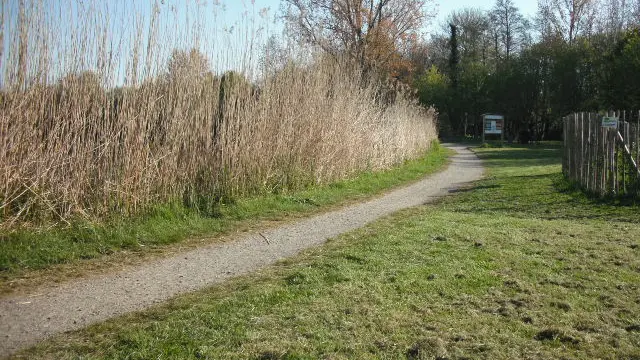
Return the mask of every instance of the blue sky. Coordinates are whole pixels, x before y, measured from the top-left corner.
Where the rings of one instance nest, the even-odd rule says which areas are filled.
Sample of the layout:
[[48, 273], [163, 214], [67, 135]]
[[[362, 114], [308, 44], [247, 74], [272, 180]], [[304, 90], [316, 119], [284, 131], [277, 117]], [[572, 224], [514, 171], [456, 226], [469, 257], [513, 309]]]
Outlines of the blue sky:
[[[466, 7], [479, 8], [485, 10], [491, 9], [496, 1], [470, 0], [434, 0], [438, 10], [438, 14], [434, 22], [436, 25], [441, 22], [454, 10], [461, 9]], [[515, 4], [525, 16], [534, 16], [537, 10], [537, 0], [514, 0]], [[259, 8], [270, 7], [272, 15], [278, 11], [280, 4], [280, 0], [255, 0], [255, 6]], [[226, 2], [230, 13], [241, 13], [243, 7], [252, 2], [248, 1], [238, 0], [231, 1], [227, 0]]]
[[[271, 34], [281, 33], [282, 26], [274, 21], [279, 12], [281, 0], [158, 0], [160, 12], [159, 23], [162, 29], [170, 29], [166, 33], [158, 34], [160, 39], [170, 45], [160, 49], [161, 53], [156, 55], [160, 62], [155, 68], [162, 67], [174, 48], [187, 48], [194, 46], [190, 30], [197, 26], [202, 39], [197, 46], [209, 57], [212, 66], [216, 71], [247, 68], [247, 64], [254, 64], [264, 41]], [[136, 40], [136, 28], [142, 29], [143, 36], [142, 58], [144, 58], [146, 36], [155, 0], [97, 0], [93, 1], [71, 0], [44, 0], [43, 6], [45, 18], [50, 14], [57, 27], [56, 34], [59, 39], [68, 39], [71, 29], [81, 29], [72, 21], [65, 20], [77, 13], [80, 8], [94, 5], [109, 16], [111, 25], [109, 31], [121, 45], [117, 50], [115, 56], [120, 56], [124, 59], [133, 51], [130, 45]], [[434, 0], [437, 7], [437, 17], [424, 29], [427, 34], [439, 30], [439, 24], [454, 10], [468, 7], [489, 10], [494, 5], [494, 1], [453, 0]], [[14, 25], [17, 17], [18, 0], [9, 0], [5, 5], [5, 33], [4, 40], [5, 50], [16, 34]], [[513, 0], [524, 15], [530, 17], [534, 16], [537, 8], [537, 0]], [[114, 76], [117, 83], [121, 83], [125, 77], [127, 62], [122, 59]], [[69, 68], [62, 63], [62, 57], [54, 54], [59, 71], [54, 71], [57, 75]], [[4, 51], [0, 67], [6, 64], [8, 53]], [[4, 69], [0, 68], [0, 88], [3, 83]], [[91, 59], [94, 53], [90, 52], [85, 55], [87, 59]], [[261, 34], [252, 38], [247, 34]], [[96, 64], [92, 59], [87, 63]]]
[[[495, 1], [484, 1], [462, 0], [436, 0], [439, 12], [437, 21], [441, 21], [446, 18], [446, 16], [454, 10], [461, 9], [466, 7], [479, 8], [485, 10], [491, 9], [495, 3]], [[514, 0], [515, 5], [523, 15], [533, 17], [537, 10], [537, 0]]]

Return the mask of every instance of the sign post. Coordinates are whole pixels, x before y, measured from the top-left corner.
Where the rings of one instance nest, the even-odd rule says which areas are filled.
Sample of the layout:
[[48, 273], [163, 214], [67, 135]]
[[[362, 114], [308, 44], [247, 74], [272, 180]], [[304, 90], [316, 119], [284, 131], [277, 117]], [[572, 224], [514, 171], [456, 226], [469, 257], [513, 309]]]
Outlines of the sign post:
[[485, 134], [496, 134], [494, 135], [500, 134], [501, 142], [504, 142], [504, 116], [500, 115], [492, 114], [483, 114], [483, 123], [482, 142], [485, 143]]

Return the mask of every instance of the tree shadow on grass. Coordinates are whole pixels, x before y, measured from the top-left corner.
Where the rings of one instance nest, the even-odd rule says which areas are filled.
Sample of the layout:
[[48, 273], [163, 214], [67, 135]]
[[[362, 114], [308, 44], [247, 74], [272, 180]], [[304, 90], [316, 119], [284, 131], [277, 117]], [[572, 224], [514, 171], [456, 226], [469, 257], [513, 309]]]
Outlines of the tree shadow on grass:
[[551, 174], [520, 175], [498, 179], [491, 179], [483, 181], [477, 186], [450, 191], [461, 195], [453, 201], [452, 211], [473, 214], [503, 214], [510, 217], [531, 218], [550, 220], [595, 220], [637, 223], [640, 219], [640, 207], [637, 202], [608, 199], [599, 199], [591, 198], [580, 192], [571, 189], [560, 173]]
[[553, 210], [555, 207], [547, 207], [547, 213], [543, 212], [526, 210], [520, 207], [504, 206], [494, 206], [490, 208], [468, 210], [470, 209], [457, 209], [453, 211], [460, 212], [478, 214], [491, 214], [502, 213], [507, 214], [513, 217], [526, 218], [532, 218], [544, 220], [570, 220], [574, 221], [583, 220], [594, 220], [618, 222], [637, 224], [639, 219], [633, 217], [628, 214], [613, 213], [606, 211], [599, 213], [585, 213], [581, 211], [558, 209]]
[[587, 192], [576, 183], [569, 180], [563, 177], [560, 177], [554, 180], [553, 186], [558, 192], [572, 196], [574, 199], [584, 201], [596, 206], [627, 207], [637, 208], [639, 212], [638, 217], [638, 221], [640, 221], [640, 194], [635, 194], [631, 193], [626, 195], [617, 196], [611, 195], [600, 196], [599, 194]]
[[449, 189], [448, 192], [451, 193], [461, 193], [479, 190], [486, 189], [493, 189], [501, 187], [501, 185], [497, 185], [496, 184], [492, 185], [482, 185], [470, 187], [460, 188]]
[[538, 146], [509, 146], [498, 149], [480, 150], [476, 153], [489, 168], [510, 168], [501, 174], [490, 176], [470, 187], [453, 188], [448, 191], [459, 195], [444, 201], [448, 203], [450, 210], [461, 213], [503, 215], [508, 217], [584, 221], [596, 220], [635, 223], [640, 222], [640, 201], [628, 198], [600, 198], [586, 195], [566, 180], [557, 169], [549, 168], [552, 174], [545, 170], [535, 169], [528, 170], [527, 167], [560, 165], [562, 161], [561, 147], [545, 144]]
[[518, 150], [503, 150], [492, 152], [484, 152], [477, 154], [481, 159], [495, 166], [511, 166], [516, 165], [520, 167], [525, 166], [537, 166], [558, 165], [562, 163], [562, 160], [557, 150], [553, 149], [548, 151], [544, 150], [540, 150], [522, 151], [526, 149], [522, 149]]

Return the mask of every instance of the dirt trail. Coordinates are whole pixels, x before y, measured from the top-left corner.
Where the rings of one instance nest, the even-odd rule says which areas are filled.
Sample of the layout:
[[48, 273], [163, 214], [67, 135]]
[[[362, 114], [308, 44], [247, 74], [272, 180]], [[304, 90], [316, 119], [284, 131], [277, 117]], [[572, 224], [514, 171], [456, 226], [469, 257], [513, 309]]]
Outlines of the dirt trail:
[[211, 245], [145, 264], [122, 272], [91, 277], [53, 286], [35, 289], [29, 294], [0, 299], [0, 357], [6, 356], [58, 333], [82, 328], [94, 323], [129, 312], [139, 310], [182, 293], [197, 290], [239, 275], [245, 274], [295, 254], [306, 248], [320, 245], [330, 238], [360, 227], [381, 217], [405, 208], [421, 205], [442, 196], [466, 183], [479, 179], [483, 172], [480, 160], [463, 146], [449, 145], [458, 152], [447, 169], [406, 187], [394, 190], [379, 198], [326, 213], [283, 226], [241, 236], [235, 241]]

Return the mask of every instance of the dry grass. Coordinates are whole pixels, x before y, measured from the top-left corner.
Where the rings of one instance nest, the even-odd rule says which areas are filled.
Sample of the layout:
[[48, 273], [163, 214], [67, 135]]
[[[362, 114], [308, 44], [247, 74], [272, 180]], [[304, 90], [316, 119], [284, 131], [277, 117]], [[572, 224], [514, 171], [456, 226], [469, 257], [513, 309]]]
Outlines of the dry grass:
[[[115, 26], [108, 6], [98, 1], [69, 2], [69, 13], [35, 0], [25, 0], [20, 6], [3, 1], [3, 19], [17, 10], [19, 17], [2, 25], [9, 44], [0, 54], [4, 79], [0, 100], [0, 213], [3, 228], [29, 223], [53, 223], [75, 218], [102, 218], [115, 214], [135, 214], [156, 204], [177, 202], [213, 213], [215, 204], [242, 195], [282, 191], [337, 180], [361, 171], [385, 168], [425, 151], [436, 136], [433, 112], [424, 110], [402, 93], [391, 93], [389, 86], [345, 63], [316, 54], [307, 62], [288, 61], [290, 65], [266, 72], [246, 66], [237, 73], [216, 74], [203, 51], [185, 51], [179, 49], [202, 48], [202, 44], [225, 43], [222, 33], [203, 34], [201, 22], [195, 21], [177, 35], [173, 27], [181, 14], [157, 4], [153, 11], [127, 14], [126, 19], [136, 19], [131, 26]], [[256, 58], [254, 48], [261, 35], [246, 25], [248, 36], [226, 34], [238, 41], [222, 63], [232, 63], [239, 52], [242, 59]], [[73, 11], [75, 22], [68, 21]]]

